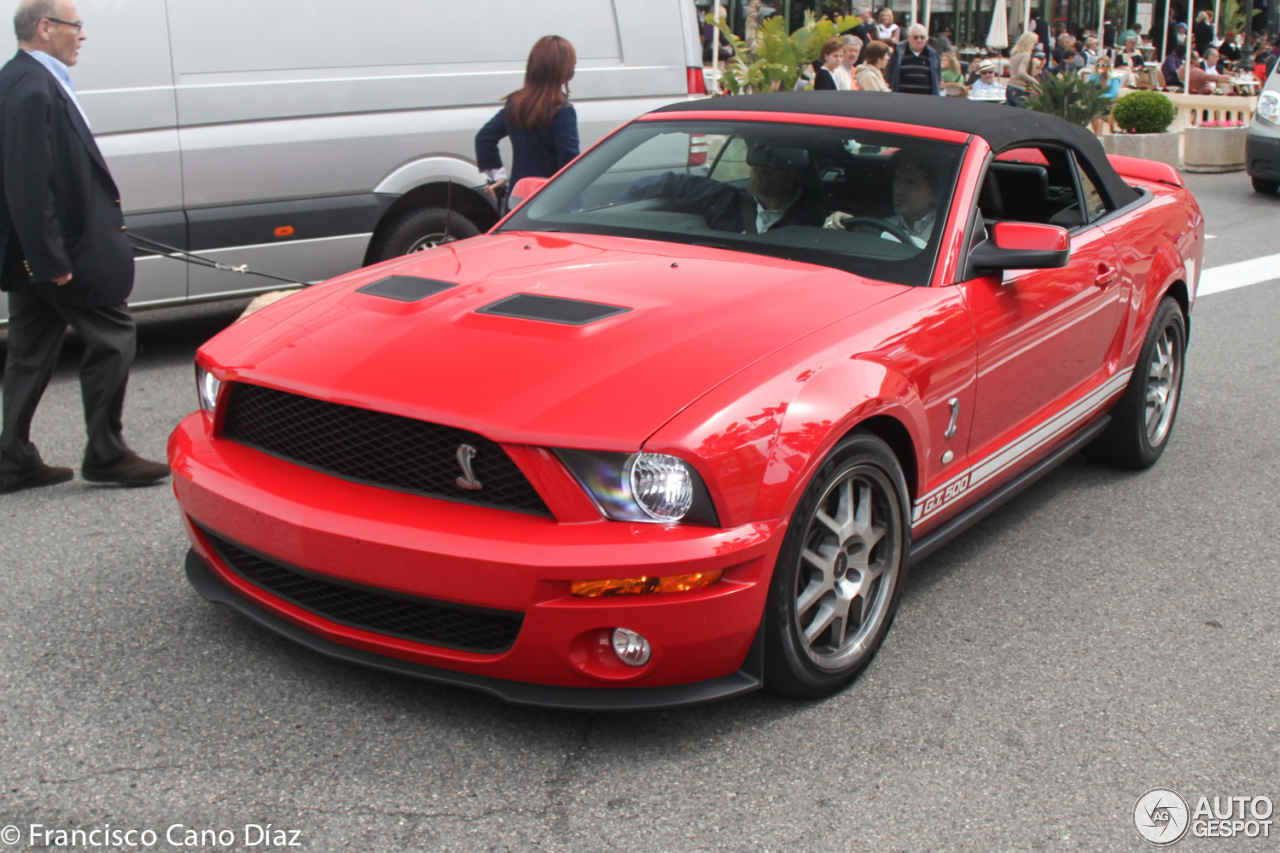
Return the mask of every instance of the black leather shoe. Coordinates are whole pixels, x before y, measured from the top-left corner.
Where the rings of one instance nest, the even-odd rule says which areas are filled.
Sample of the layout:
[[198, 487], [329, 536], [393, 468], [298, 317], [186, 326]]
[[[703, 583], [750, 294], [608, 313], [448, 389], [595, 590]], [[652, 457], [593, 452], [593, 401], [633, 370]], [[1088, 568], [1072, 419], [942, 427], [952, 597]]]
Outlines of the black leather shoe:
[[95, 483], [113, 483], [137, 486], [154, 484], [169, 476], [170, 470], [166, 464], [145, 460], [132, 451], [127, 451], [123, 457], [104, 465], [83, 465], [81, 471], [82, 477], [87, 481]]
[[52, 467], [42, 463], [37, 467], [24, 472], [12, 473], [0, 473], [0, 493], [6, 493], [15, 492], [23, 489], [49, 485], [66, 482], [74, 478], [74, 470], [68, 467]]

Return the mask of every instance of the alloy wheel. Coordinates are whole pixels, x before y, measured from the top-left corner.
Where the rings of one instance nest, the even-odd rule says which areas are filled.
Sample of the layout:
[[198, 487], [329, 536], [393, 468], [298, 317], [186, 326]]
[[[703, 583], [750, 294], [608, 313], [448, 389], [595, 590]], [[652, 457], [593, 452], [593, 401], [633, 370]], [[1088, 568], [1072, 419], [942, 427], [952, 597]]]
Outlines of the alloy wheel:
[[829, 486], [812, 513], [805, 532], [796, 575], [795, 612], [800, 644], [813, 664], [824, 670], [835, 670], [864, 655], [888, 615], [898, 575], [901, 522], [890, 480], [874, 466], [858, 466], [845, 472]]
[[446, 233], [440, 232], [425, 235], [414, 241], [409, 247], [405, 254], [411, 254], [424, 251], [428, 249], [436, 247], [448, 241]]
[[1168, 435], [1177, 406], [1182, 366], [1182, 350], [1177, 329], [1172, 325], [1167, 325], [1158, 340], [1149, 366], [1144, 409], [1147, 442], [1152, 447], [1159, 447]]

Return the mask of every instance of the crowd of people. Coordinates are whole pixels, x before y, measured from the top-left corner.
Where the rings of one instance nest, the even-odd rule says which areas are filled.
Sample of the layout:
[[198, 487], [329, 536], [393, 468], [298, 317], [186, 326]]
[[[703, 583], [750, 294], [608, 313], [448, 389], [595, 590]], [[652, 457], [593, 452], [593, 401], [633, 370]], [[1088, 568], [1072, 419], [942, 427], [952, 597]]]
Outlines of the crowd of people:
[[[931, 35], [922, 23], [901, 23], [891, 7], [853, 9], [862, 22], [826, 42], [813, 66], [800, 69], [796, 89], [886, 91], [934, 95], [956, 95], [1020, 106], [1036, 84], [1047, 76], [1074, 72], [1100, 85], [1109, 99], [1117, 97], [1121, 88], [1188, 89], [1192, 93], [1231, 92], [1232, 85], [1251, 75], [1260, 83], [1270, 74], [1280, 53], [1280, 41], [1264, 33], [1246, 34], [1229, 32], [1217, 39], [1212, 12], [1201, 11], [1191, 27], [1177, 22], [1163, 35], [1144, 32], [1141, 23], [1121, 32], [1108, 21], [1100, 31], [1086, 29], [1073, 34], [1060, 25], [1055, 33], [1042, 17], [1033, 16], [1027, 31], [1016, 35], [1012, 48], [963, 61], [951, 44], [946, 28]], [[709, 26], [704, 34], [709, 58], [715, 31]], [[842, 8], [834, 19], [850, 13]]]

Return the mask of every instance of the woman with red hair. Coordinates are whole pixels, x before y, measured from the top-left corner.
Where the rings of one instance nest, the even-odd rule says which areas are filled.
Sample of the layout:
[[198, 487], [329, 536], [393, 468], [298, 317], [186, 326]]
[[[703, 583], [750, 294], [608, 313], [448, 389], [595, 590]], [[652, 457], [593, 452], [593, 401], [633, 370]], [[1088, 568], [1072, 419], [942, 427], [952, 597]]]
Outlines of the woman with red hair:
[[[575, 109], [568, 100], [568, 84], [574, 75], [577, 54], [571, 43], [562, 37], [551, 35], [539, 39], [529, 54], [523, 88], [505, 97], [506, 104], [476, 135], [475, 144], [478, 167], [490, 177], [489, 191], [495, 191], [509, 180], [512, 186], [524, 177], [550, 177], [579, 154], [579, 140]], [[509, 178], [503, 166], [498, 147], [499, 140], [509, 136], [512, 142], [513, 162]]]

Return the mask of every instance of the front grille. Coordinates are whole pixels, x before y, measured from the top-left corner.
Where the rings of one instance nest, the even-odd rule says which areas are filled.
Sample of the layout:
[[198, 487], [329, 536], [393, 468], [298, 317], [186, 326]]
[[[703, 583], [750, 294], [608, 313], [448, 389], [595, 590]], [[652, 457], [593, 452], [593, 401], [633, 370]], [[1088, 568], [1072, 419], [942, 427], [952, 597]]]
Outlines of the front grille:
[[206, 531], [205, 534], [223, 561], [245, 580], [277, 597], [331, 621], [359, 629], [412, 641], [481, 653], [494, 654], [504, 652], [513, 645], [522, 625], [523, 613], [482, 609], [373, 590], [369, 588], [325, 578], [287, 566], [254, 553]]
[[[457, 501], [551, 516], [547, 506], [501, 446], [473, 432], [410, 418], [329, 402], [246, 383], [234, 383], [228, 393], [222, 435], [285, 459], [358, 482]], [[463, 446], [475, 449], [468, 461], [473, 476], [467, 481], [461, 459], [468, 455]], [[466, 489], [459, 482], [478, 484], [478, 488]]]

